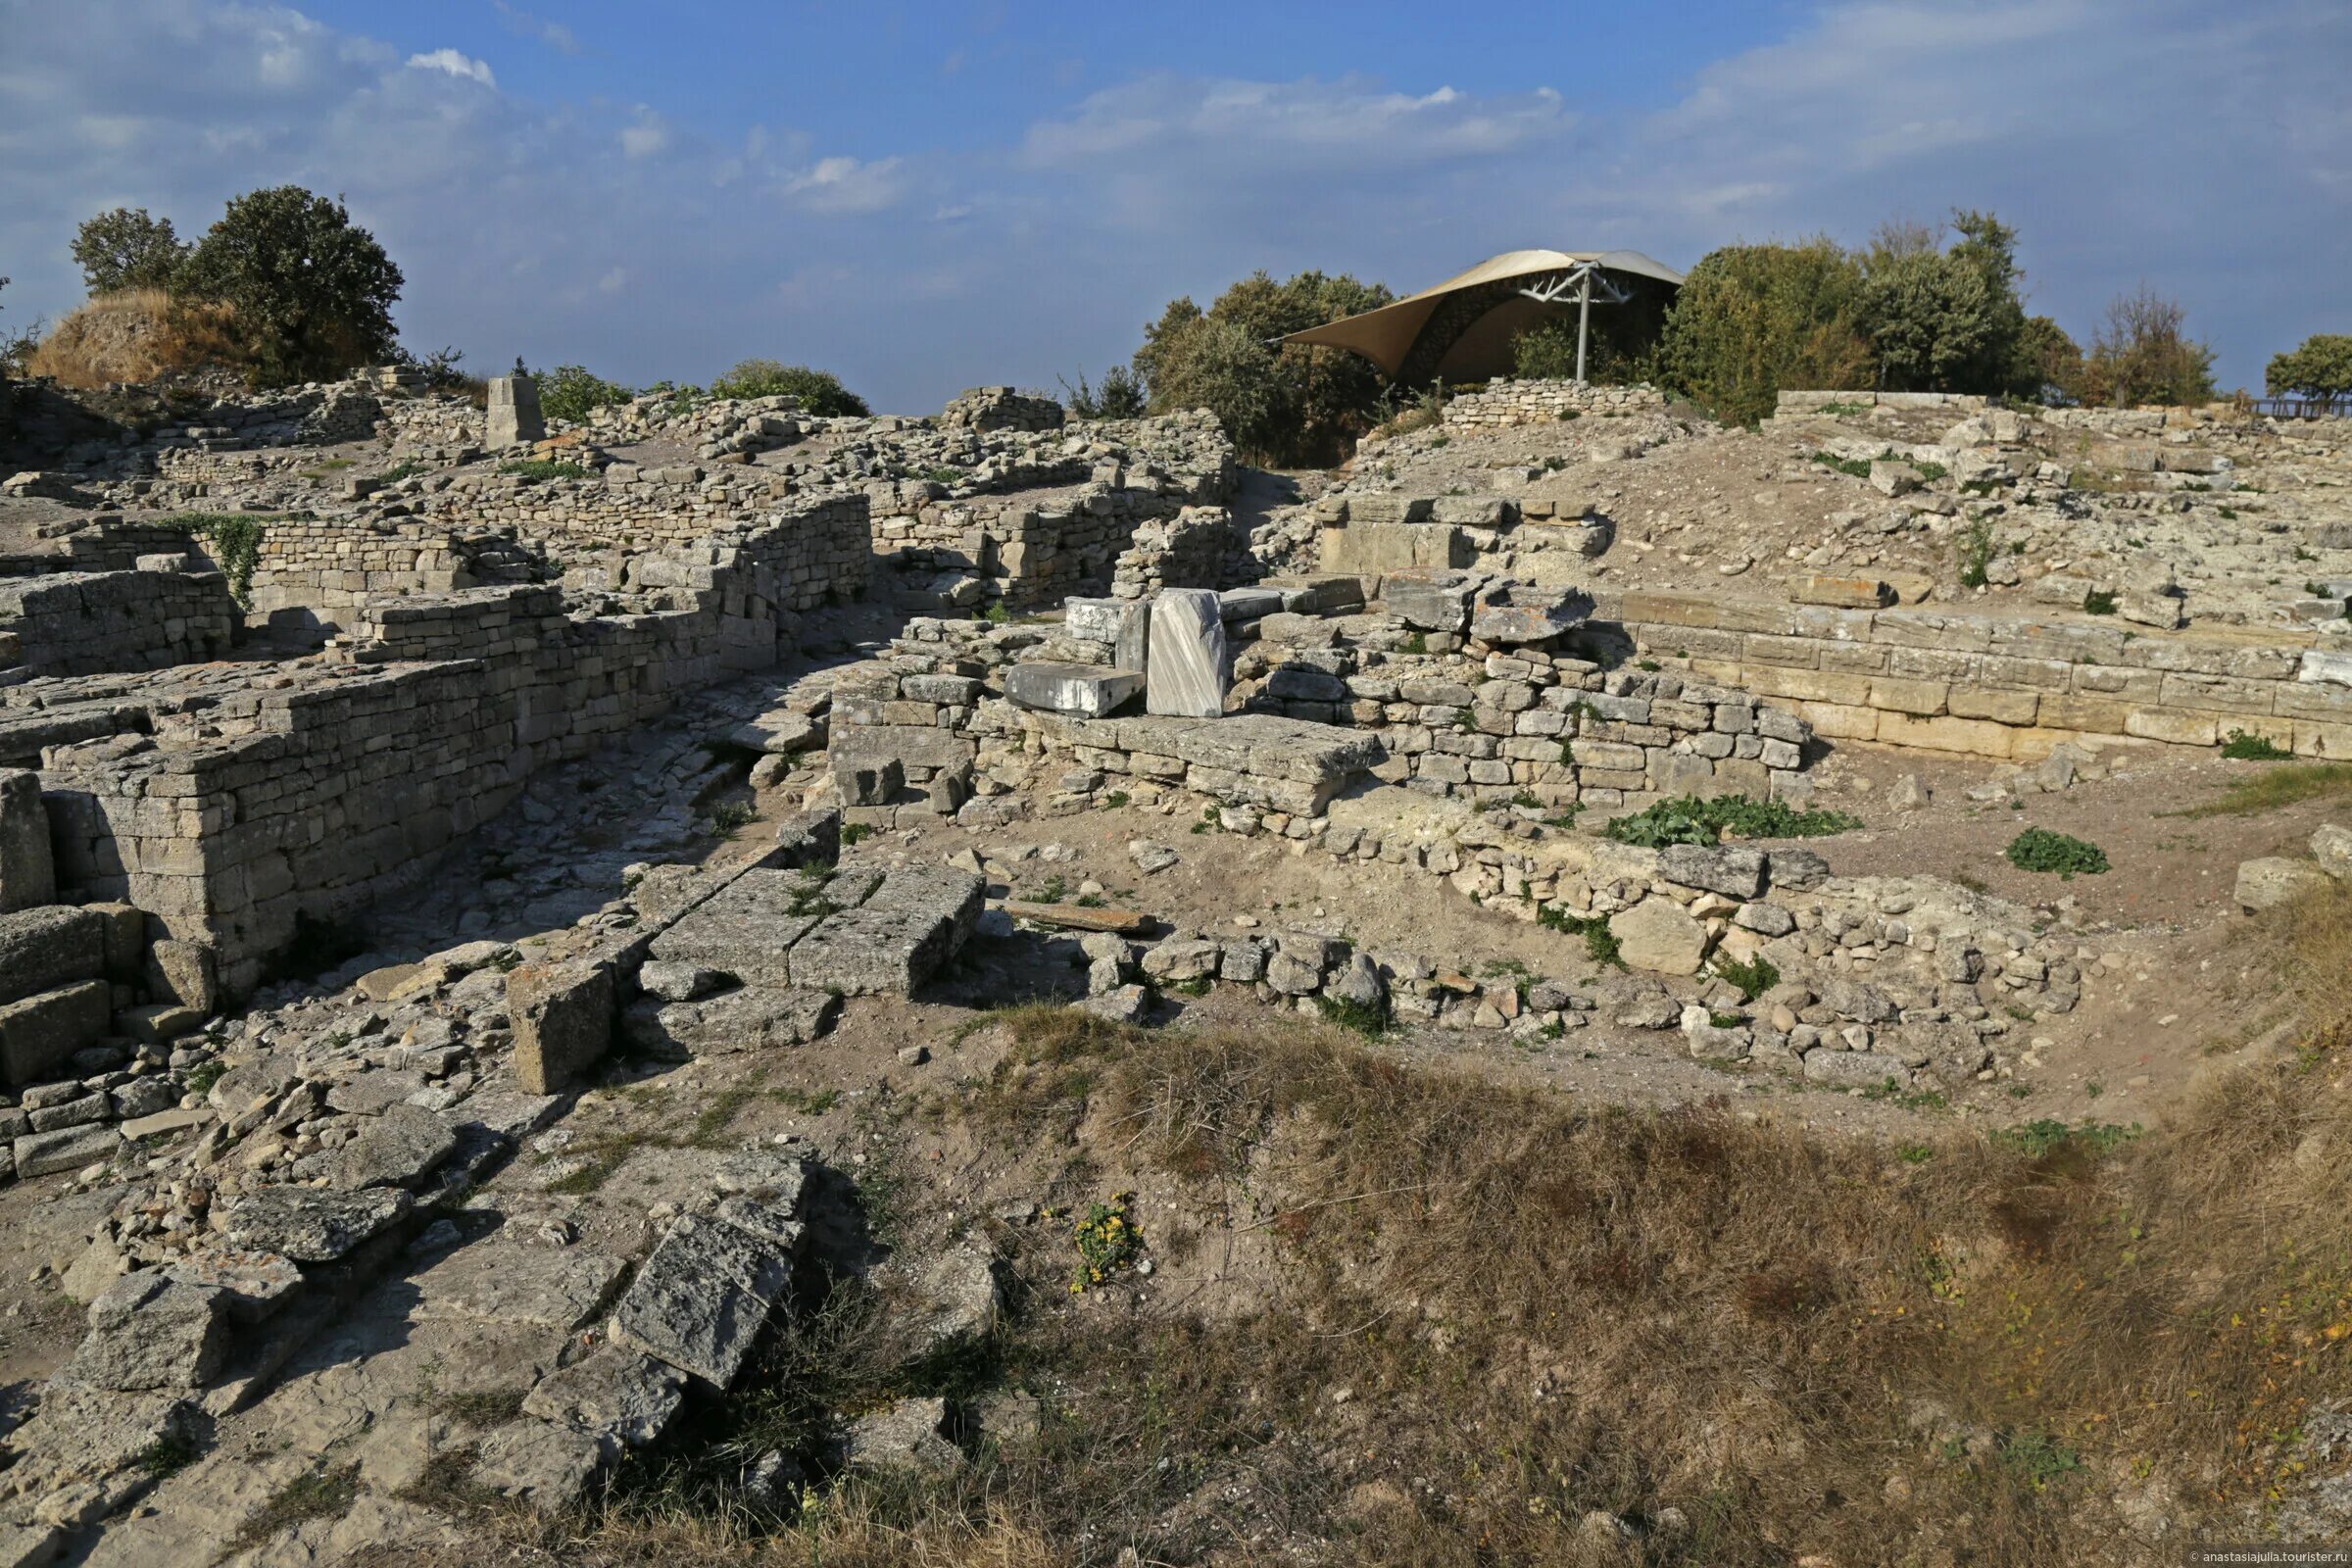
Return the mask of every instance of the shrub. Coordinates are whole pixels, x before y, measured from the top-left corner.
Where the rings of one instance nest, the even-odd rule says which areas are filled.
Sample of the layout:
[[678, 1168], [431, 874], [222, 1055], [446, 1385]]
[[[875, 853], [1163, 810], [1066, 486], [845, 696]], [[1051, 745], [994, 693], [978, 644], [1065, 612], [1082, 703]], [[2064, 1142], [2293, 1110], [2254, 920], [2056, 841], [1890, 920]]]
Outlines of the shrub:
[[628, 388], [601, 378], [578, 365], [559, 366], [553, 371], [532, 373], [538, 389], [541, 412], [546, 417], [572, 423], [586, 422], [594, 409], [627, 402], [632, 395]]
[[2294, 753], [2279, 747], [2266, 737], [2247, 733], [2241, 730], [2231, 730], [2222, 749], [2222, 757], [2231, 760], [2293, 760]]
[[235, 199], [174, 272], [172, 289], [175, 296], [224, 302], [233, 307], [258, 380], [268, 383], [325, 378], [389, 356], [396, 342], [389, 312], [405, 279], [371, 234], [352, 223], [345, 206], [292, 185], [255, 191]]
[[129, 289], [168, 287], [190, 249], [178, 240], [171, 219], [152, 219], [145, 209], [117, 208], [83, 221], [72, 246], [72, 255], [82, 270], [88, 293], [94, 297]]
[[1960, 541], [1960, 583], [1970, 589], [1987, 585], [1989, 564], [1995, 552], [1995, 536], [1989, 519], [1981, 517], [1971, 522]]
[[1670, 388], [1688, 395], [1725, 422], [1750, 423], [1772, 413], [1781, 388], [1869, 387], [1873, 381], [1872, 350], [1861, 328], [1862, 270], [1856, 260], [1824, 236], [1794, 245], [1742, 245], [1722, 248], [1706, 256], [1692, 269], [1666, 318], [1659, 354], [1661, 375]]
[[1862, 323], [1877, 360], [1878, 385], [1893, 390], [2010, 391], [2025, 318], [2017, 287], [2021, 274], [2015, 263], [2016, 232], [1988, 214], [1963, 210], [1952, 215], [1960, 239], [1945, 251], [1939, 230], [1902, 223], [1883, 225], [1863, 258]]
[[1546, 905], [1538, 909], [1538, 921], [1542, 926], [1581, 938], [1592, 960], [1598, 965], [1626, 968], [1621, 954], [1621, 942], [1609, 928], [1607, 916], [1578, 916], [1559, 905]]
[[2082, 609], [2091, 615], [2112, 615], [2118, 612], [2118, 596], [2113, 592], [2093, 589], [2086, 592]]
[[2100, 874], [2110, 870], [2110, 862], [2102, 850], [2088, 842], [2042, 828], [2028, 828], [2007, 847], [2006, 858], [2020, 869], [2046, 873], [2053, 872], [2070, 881], [2077, 874]]
[[1391, 303], [1394, 297], [1384, 285], [1309, 270], [1278, 282], [1262, 270], [1227, 288], [1204, 313], [1189, 297], [1171, 301], [1133, 357], [1132, 368], [1155, 414], [1201, 407], [1212, 411], [1247, 457], [1277, 466], [1337, 462], [1352, 439], [1375, 423], [1383, 401], [1382, 375], [1370, 362], [1344, 349], [1270, 345], [1275, 338]]
[[1756, 802], [1740, 795], [1703, 800], [1687, 796], [1660, 802], [1638, 813], [1616, 818], [1603, 826], [1603, 836], [1635, 847], [1659, 848], [1676, 844], [1711, 845], [1719, 842], [1727, 831], [1743, 838], [1785, 838], [1834, 835], [1862, 826], [1858, 818], [1833, 810], [1794, 810], [1782, 802]]
[[251, 581], [258, 564], [259, 548], [265, 532], [262, 519], [240, 514], [186, 513], [162, 518], [161, 526], [183, 529], [193, 537], [207, 542], [213, 557], [225, 575], [233, 598], [240, 606], [251, 609]]
[[1070, 415], [1080, 419], [1125, 419], [1139, 417], [1148, 412], [1149, 400], [1143, 383], [1129, 367], [1114, 365], [1104, 373], [1099, 386], [1091, 385], [1082, 372], [1074, 388], [1066, 379], [1061, 381], [1065, 405]]
[[836, 375], [805, 366], [784, 365], [772, 359], [757, 358], [744, 360], [710, 383], [710, 396], [721, 399], [745, 399], [785, 395], [797, 397], [803, 410], [817, 416], [849, 416], [869, 415], [870, 409], [862, 399], [850, 392]]
[[1870, 476], [1871, 465], [1867, 459], [1841, 459], [1827, 451], [1817, 451], [1813, 456], [1816, 463], [1850, 477], [1866, 479]]
[[1780, 983], [1782, 976], [1777, 967], [1760, 956], [1741, 963], [1719, 956], [1714, 964], [1715, 973], [1740, 991], [1745, 1001], [1751, 1003]]
[[549, 459], [513, 461], [500, 465], [499, 473], [519, 477], [530, 482], [587, 477], [590, 470], [582, 465]]

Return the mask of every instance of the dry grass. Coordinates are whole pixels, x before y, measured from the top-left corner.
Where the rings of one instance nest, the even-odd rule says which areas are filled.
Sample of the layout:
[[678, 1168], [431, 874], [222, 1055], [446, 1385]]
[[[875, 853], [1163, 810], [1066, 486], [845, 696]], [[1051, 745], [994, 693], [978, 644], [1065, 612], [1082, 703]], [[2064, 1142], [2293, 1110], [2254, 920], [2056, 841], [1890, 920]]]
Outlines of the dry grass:
[[2217, 800], [2192, 808], [2161, 814], [2192, 818], [2252, 814], [2317, 800], [2352, 796], [2352, 763], [2300, 763], [2290, 765], [2269, 764], [2229, 784]]
[[28, 374], [53, 377], [65, 385], [87, 390], [116, 382], [143, 382], [168, 372], [214, 367], [244, 368], [250, 357], [236, 329], [234, 311], [223, 303], [174, 302], [165, 291], [149, 287], [96, 297], [64, 318], [29, 357]]
[[[2352, 1402], [2352, 1092], [2326, 1028], [2299, 1054], [2221, 1079], [2159, 1132], [2136, 1138], [2039, 1125], [2026, 1137], [1956, 1132], [1923, 1148], [1825, 1135], [1712, 1108], [1628, 1111], [1404, 1066], [1335, 1031], [1290, 1022], [1249, 1031], [1154, 1035], [1046, 1007], [1005, 1015], [1012, 1048], [992, 1080], [939, 1107], [1073, 1191], [1136, 1184], [1196, 1219], [1141, 1208], [1152, 1254], [1173, 1262], [1231, 1245], [1250, 1298], [1215, 1309], [1068, 1296], [1065, 1227], [1018, 1233], [1026, 1301], [989, 1343], [952, 1359], [915, 1357], [888, 1304], [849, 1292], [804, 1317], [688, 1445], [639, 1466], [555, 1560], [592, 1565], [916, 1564], [1093, 1568], [1132, 1546], [1146, 1563], [1338, 1562], [1469, 1568], [1497, 1564], [2122, 1564], [2152, 1560], [2152, 1522], [2241, 1537], [2297, 1485], [2299, 1427], [2312, 1407]], [[746, 1455], [768, 1445], [813, 1453], [832, 1420], [903, 1393], [969, 1400], [1005, 1386], [1041, 1396], [1045, 1420], [1035, 1443], [982, 1447], [964, 1474], [929, 1485], [840, 1484], [794, 1518], [760, 1518], [727, 1496]], [[2305, 1008], [2335, 1007], [2352, 988], [2352, 894], [2331, 894], [2279, 924]], [[1595, 1510], [1629, 1522], [1630, 1535], [1588, 1525]]]

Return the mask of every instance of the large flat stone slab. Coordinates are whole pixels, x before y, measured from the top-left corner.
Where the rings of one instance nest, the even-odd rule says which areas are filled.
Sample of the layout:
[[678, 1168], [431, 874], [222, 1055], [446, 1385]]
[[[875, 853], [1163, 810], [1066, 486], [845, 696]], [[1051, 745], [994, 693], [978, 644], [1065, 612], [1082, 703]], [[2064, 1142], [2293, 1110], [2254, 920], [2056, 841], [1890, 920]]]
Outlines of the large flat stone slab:
[[409, 1193], [398, 1188], [376, 1187], [350, 1193], [270, 1185], [243, 1195], [228, 1204], [224, 1232], [234, 1246], [280, 1253], [301, 1263], [332, 1262], [406, 1218], [413, 1204]]
[[445, 1118], [419, 1106], [401, 1103], [388, 1106], [380, 1115], [369, 1119], [357, 1135], [338, 1152], [334, 1184], [347, 1190], [389, 1185], [414, 1190], [458, 1148], [457, 1132]]
[[983, 878], [945, 866], [911, 866], [890, 870], [874, 893], [859, 906], [830, 915], [797, 945], [792, 958], [796, 983], [804, 988], [837, 990], [846, 994], [910, 993], [959, 951], [976, 925], [983, 902]]
[[585, 1432], [601, 1440], [639, 1447], [660, 1439], [683, 1402], [684, 1375], [664, 1362], [633, 1350], [607, 1344], [573, 1365], [555, 1372], [538, 1384], [521, 1405], [526, 1415]]
[[804, 870], [761, 868], [748, 870], [653, 940], [648, 952], [655, 960], [712, 970], [750, 985], [784, 987], [793, 983], [788, 951], [835, 909], [860, 904], [873, 885], [873, 872], [859, 871], [811, 876]]
[[720, 1391], [731, 1384], [791, 1280], [792, 1262], [785, 1249], [723, 1221], [688, 1216], [677, 1221], [647, 1260], [616, 1307], [610, 1326], [613, 1343], [651, 1356]]
[[493, 1237], [460, 1247], [416, 1277], [419, 1318], [469, 1317], [570, 1333], [588, 1324], [605, 1305], [626, 1267], [620, 1258], [589, 1248], [528, 1245]]
[[1036, 662], [1011, 665], [1005, 676], [1005, 695], [1020, 707], [1083, 717], [1100, 717], [1109, 714], [1144, 691], [1146, 676], [1131, 670], [1059, 662]]

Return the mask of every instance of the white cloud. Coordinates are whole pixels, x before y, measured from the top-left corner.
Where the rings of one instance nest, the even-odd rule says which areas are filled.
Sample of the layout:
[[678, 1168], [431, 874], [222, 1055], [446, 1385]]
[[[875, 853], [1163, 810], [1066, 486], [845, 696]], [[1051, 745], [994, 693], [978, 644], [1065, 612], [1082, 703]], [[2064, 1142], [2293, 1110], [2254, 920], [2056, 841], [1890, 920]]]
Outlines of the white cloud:
[[537, 15], [502, 0], [493, 0], [494, 7], [509, 29], [516, 34], [535, 38], [562, 54], [575, 56], [583, 52], [583, 47], [573, 30], [566, 24]]
[[496, 84], [491, 67], [484, 61], [466, 56], [455, 49], [445, 47], [430, 52], [412, 55], [407, 62], [408, 68], [440, 72], [461, 79], [468, 79], [495, 89]]
[[[1526, 244], [1629, 245], [1686, 267], [1716, 244], [1821, 230], [1858, 240], [1882, 218], [1987, 206], [2021, 228], [2037, 308], [2082, 331], [2115, 291], [2148, 276], [2221, 348], [2223, 380], [2256, 379], [2269, 352], [2333, 323], [2335, 261], [2352, 251], [2352, 118], [2335, 78], [2352, 50], [2352, 14], [2337, 0], [2287, 0], [2223, 13], [2198, 0], [2142, 0], [2129, 27], [2096, 0], [2003, 0], [1962, 13], [1937, 0], [1821, 0], [1777, 43], [1695, 66], [1685, 89], [1646, 110], [1538, 86], [1563, 52], [1529, 46], [1525, 91], [1450, 86], [1397, 54], [1390, 76], [1198, 77], [1152, 74], [1041, 110], [1032, 124], [930, 148], [917, 141], [848, 146], [823, 126], [702, 128], [671, 103], [538, 102], [495, 87], [489, 66], [451, 49], [412, 56], [265, 0], [0, 0], [8, 41], [0, 62], [0, 269], [15, 274], [3, 320], [61, 314], [80, 297], [68, 247], [75, 222], [112, 204], [143, 205], [194, 235], [238, 192], [286, 180], [344, 195], [408, 274], [399, 322], [419, 347], [463, 346], [475, 366], [578, 362], [624, 380], [702, 379], [751, 354], [828, 366], [884, 408], [919, 413], [972, 383], [1044, 383], [1124, 358], [1166, 298], [1209, 295], [1248, 270], [1322, 267], [1415, 289], [1495, 251]], [[518, 2], [500, 9], [510, 29], [563, 47]], [[939, 92], [988, 78], [985, 56]]]
[[808, 210], [827, 214], [869, 214], [896, 205], [904, 191], [903, 159], [894, 156], [867, 163], [847, 155], [822, 158], [807, 167], [787, 173], [780, 182], [779, 191]]
[[619, 142], [624, 154], [631, 158], [647, 158], [665, 151], [671, 142], [670, 129], [662, 117], [649, 108], [640, 105], [636, 121], [619, 131]]

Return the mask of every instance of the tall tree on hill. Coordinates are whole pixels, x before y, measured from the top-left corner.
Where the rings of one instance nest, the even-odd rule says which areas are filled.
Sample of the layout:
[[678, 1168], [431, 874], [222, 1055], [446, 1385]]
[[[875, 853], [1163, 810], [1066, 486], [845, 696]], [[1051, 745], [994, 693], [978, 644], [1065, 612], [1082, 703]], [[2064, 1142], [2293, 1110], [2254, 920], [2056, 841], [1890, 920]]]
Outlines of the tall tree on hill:
[[88, 293], [94, 297], [132, 288], [168, 288], [190, 249], [177, 239], [172, 220], [151, 218], [144, 208], [118, 208], [91, 218], [79, 225], [71, 252], [82, 270]]
[[2143, 284], [2136, 290], [2114, 299], [2085, 362], [2082, 401], [2097, 406], [2129, 407], [2143, 404], [2191, 405], [2210, 401], [2216, 394], [2211, 372], [2213, 353], [2208, 346], [2185, 336], [2185, 308]]
[[292, 185], [260, 190], [236, 198], [174, 272], [173, 293], [192, 298], [224, 302], [233, 308], [240, 331], [248, 335], [258, 378], [268, 383], [325, 378], [389, 356], [397, 344], [389, 309], [399, 296], [404, 276], [372, 235], [353, 223], [344, 205]]
[[1868, 387], [1875, 377], [1874, 355], [1861, 326], [1864, 274], [1861, 264], [1826, 236], [1798, 243], [1729, 246], [1706, 255], [1689, 273], [1668, 318], [1660, 349], [1661, 371], [1669, 387], [1692, 398], [1728, 423], [1748, 423], [1772, 414], [1779, 390]]

